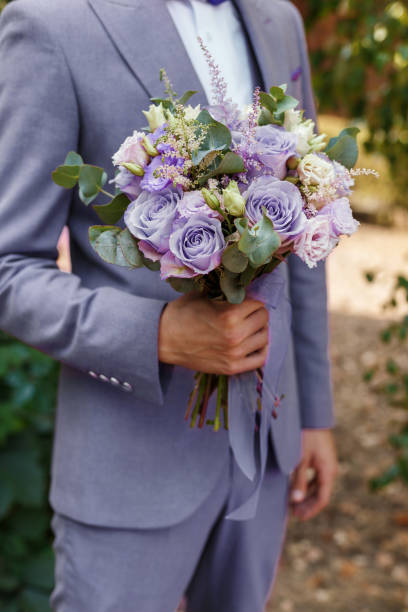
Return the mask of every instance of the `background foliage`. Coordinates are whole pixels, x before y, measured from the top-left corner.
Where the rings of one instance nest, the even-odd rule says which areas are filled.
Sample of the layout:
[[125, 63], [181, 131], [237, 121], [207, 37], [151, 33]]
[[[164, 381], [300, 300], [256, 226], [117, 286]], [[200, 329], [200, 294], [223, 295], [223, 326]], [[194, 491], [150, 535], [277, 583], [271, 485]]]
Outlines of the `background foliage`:
[[0, 611], [5, 612], [41, 612], [49, 610], [48, 596], [53, 583], [53, 562], [49, 529], [50, 514], [47, 501], [48, 477], [55, 398], [57, 366], [51, 359], [29, 348], [0, 332]]
[[364, 119], [368, 129], [368, 135], [365, 145], [368, 151], [382, 153], [389, 162], [392, 175], [398, 187], [396, 203], [408, 207], [407, 199], [405, 195], [408, 185], [408, 12], [406, 2], [381, 0], [294, 0], [303, 13], [308, 30], [315, 90], [319, 104], [320, 111], [338, 114], [354, 119]]
[[[48, 475], [57, 372], [57, 367], [50, 359], [0, 333], [0, 608], [2, 612], [44, 612], [49, 610], [47, 599], [53, 581], [49, 526], [50, 513], [47, 502]], [[366, 143], [367, 150], [381, 153], [389, 161], [393, 176], [400, 189], [397, 203], [407, 207], [405, 195], [408, 184], [408, 10], [404, 2], [379, 0], [294, 0], [303, 13], [308, 28], [315, 88], [321, 111], [366, 121], [368, 129]], [[388, 396], [392, 404], [408, 406], [408, 374], [401, 371], [396, 361], [388, 364], [388, 380], [381, 388]], [[405, 426], [402, 432], [392, 437], [397, 459], [388, 473], [373, 484], [377, 487], [399, 476], [408, 481], [408, 430]], [[408, 321], [406, 317], [399, 326], [394, 326], [384, 332], [383, 341], [405, 343], [408, 330]], [[401, 279], [398, 286], [399, 293], [408, 290]], [[0, 0], [0, 11], [10, 1]]]
[[[395, 355], [386, 362], [385, 371], [379, 372], [375, 369], [367, 371], [365, 377], [377, 392], [383, 394], [387, 399], [387, 403], [392, 407], [405, 410], [407, 415], [406, 420], [399, 431], [389, 437], [389, 442], [393, 450], [394, 462], [383, 474], [371, 481], [371, 485], [374, 490], [379, 490], [399, 478], [408, 486], [408, 372], [399, 361], [399, 356], [403, 354], [401, 349], [406, 349], [408, 341], [408, 313], [399, 321], [394, 322], [385, 328], [381, 334], [381, 341], [385, 344], [393, 345]], [[384, 307], [389, 308], [396, 308], [400, 300], [408, 303], [408, 278], [398, 275], [390, 300]], [[375, 274], [367, 273], [367, 280], [372, 283], [375, 279]]]

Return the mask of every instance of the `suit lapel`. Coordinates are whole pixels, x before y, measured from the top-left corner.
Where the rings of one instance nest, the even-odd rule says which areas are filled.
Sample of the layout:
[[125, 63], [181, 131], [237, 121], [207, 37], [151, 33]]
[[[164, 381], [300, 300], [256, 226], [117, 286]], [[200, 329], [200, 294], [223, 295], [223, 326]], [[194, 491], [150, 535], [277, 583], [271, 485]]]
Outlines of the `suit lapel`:
[[171, 17], [163, 0], [87, 0], [119, 52], [146, 92], [149, 97], [160, 97], [164, 91], [159, 79], [159, 72], [161, 68], [165, 68], [176, 92], [181, 96], [187, 88], [200, 92], [192, 100], [194, 104], [206, 104], [206, 99], [200, 82], [197, 76]]
[[[149, 97], [159, 97], [163, 92], [159, 79], [159, 68], [165, 68], [179, 96], [188, 88], [199, 92], [193, 99], [193, 103], [207, 104], [203, 89], [169, 13], [164, 0], [87, 0], [119, 52]], [[276, 3], [269, 0], [234, 0], [248, 34], [250, 41], [258, 62], [264, 84], [267, 89], [272, 85], [288, 84], [290, 94], [301, 97], [300, 80], [296, 83], [291, 82], [291, 74], [299, 67], [299, 47], [294, 20], [290, 20], [290, 10], [284, 10], [284, 3]]]

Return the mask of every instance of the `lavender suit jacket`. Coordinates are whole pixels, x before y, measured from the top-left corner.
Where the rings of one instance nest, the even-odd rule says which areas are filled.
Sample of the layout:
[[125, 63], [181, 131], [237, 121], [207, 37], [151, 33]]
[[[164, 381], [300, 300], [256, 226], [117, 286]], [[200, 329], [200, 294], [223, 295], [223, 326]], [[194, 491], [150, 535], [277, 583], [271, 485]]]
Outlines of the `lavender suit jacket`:
[[[99, 221], [91, 207], [86, 208], [73, 193], [58, 188], [51, 180], [51, 171], [62, 162], [67, 150], [78, 150], [88, 162], [110, 168], [110, 157], [129, 133], [144, 122], [140, 111], [148, 106], [150, 97], [161, 93], [158, 79], [159, 69], [165, 66], [177, 90], [202, 89], [163, 0], [16, 0], [5, 8], [0, 21], [0, 328], [62, 362], [59, 390], [52, 474], [51, 502], [55, 510], [78, 520], [96, 525], [146, 528], [172, 525], [191, 515], [210, 493], [229, 456], [227, 432], [191, 431], [182, 420], [193, 379], [190, 370], [158, 364], [158, 324], [164, 304], [178, 296], [157, 274], [146, 270], [129, 271], [103, 263], [88, 245], [87, 229]], [[294, 259], [284, 268], [290, 280], [288, 290], [293, 312], [293, 339], [286, 360], [280, 387], [287, 397], [271, 432], [280, 469], [288, 474], [298, 462], [301, 428], [324, 428], [332, 425], [325, 276], [324, 266], [310, 271], [300, 260]], [[290, 93], [298, 97], [310, 116], [314, 113], [306, 48], [301, 18], [292, 4], [285, 0], [236, 0], [257, 56], [265, 85], [289, 83]], [[57, 241], [64, 224], [70, 227], [73, 274], [62, 273], [56, 266]], [[301, 66], [302, 78], [291, 82], [291, 74]]]

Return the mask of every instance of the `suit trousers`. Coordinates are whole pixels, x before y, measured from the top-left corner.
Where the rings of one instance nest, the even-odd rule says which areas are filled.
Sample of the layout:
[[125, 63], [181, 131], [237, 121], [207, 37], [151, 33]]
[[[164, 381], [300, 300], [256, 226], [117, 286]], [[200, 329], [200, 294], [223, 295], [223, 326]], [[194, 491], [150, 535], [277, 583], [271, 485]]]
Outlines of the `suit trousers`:
[[56, 612], [174, 612], [184, 594], [188, 612], [262, 612], [272, 585], [279, 559], [285, 533], [287, 509], [288, 477], [280, 472], [274, 460], [270, 455], [261, 493], [257, 514], [253, 520], [235, 521], [224, 518], [231, 493], [231, 460], [210, 495], [196, 512], [186, 520], [169, 528], [147, 529], [124, 529], [97, 527], [77, 522], [59, 514], [54, 515], [52, 526], [55, 534], [54, 548], [56, 555], [56, 583], [51, 598], [51, 607]]

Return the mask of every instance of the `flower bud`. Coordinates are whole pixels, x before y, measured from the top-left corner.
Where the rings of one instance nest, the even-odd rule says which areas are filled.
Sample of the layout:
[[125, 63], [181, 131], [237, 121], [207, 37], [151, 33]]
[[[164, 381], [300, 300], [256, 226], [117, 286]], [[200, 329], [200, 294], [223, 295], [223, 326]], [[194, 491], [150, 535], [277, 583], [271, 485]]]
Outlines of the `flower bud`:
[[289, 158], [287, 162], [287, 166], [289, 170], [294, 170], [298, 167], [300, 159], [295, 156], [293, 156]]
[[219, 210], [220, 208], [220, 203], [216, 195], [211, 191], [205, 188], [204, 187], [201, 191], [201, 192], [206, 203], [212, 210]]
[[144, 176], [144, 169], [139, 165], [135, 163], [122, 163], [121, 165], [134, 175], [141, 177]]
[[239, 190], [238, 185], [236, 181], [230, 181], [230, 182], [227, 188], [223, 190], [223, 199], [224, 207], [228, 213], [234, 216], [239, 217], [243, 216], [245, 209], [246, 202]]
[[153, 104], [149, 106], [149, 111], [143, 111], [143, 113], [146, 117], [148, 121], [150, 129], [153, 132], [162, 125], [166, 122], [166, 117], [165, 117], [163, 105], [161, 104], [157, 106]]
[[147, 154], [151, 156], [151, 157], [155, 157], [159, 154], [157, 150], [151, 142], [149, 138], [145, 135], [143, 138], [143, 146]]

